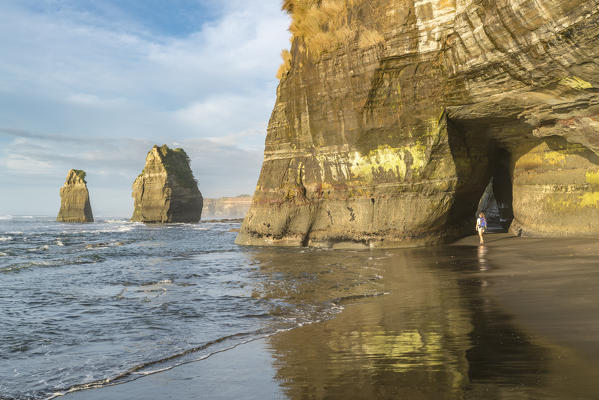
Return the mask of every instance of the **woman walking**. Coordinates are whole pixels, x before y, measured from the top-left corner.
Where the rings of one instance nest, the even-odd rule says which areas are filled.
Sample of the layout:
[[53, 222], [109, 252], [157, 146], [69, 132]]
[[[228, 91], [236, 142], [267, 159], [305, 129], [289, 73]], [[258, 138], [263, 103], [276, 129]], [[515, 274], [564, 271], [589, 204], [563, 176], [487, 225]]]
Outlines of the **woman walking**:
[[487, 227], [487, 223], [485, 217], [485, 213], [481, 212], [478, 219], [477, 218], [476, 226], [476, 230], [478, 233], [480, 240], [480, 244], [484, 244], [484, 240], [483, 235], [486, 231]]

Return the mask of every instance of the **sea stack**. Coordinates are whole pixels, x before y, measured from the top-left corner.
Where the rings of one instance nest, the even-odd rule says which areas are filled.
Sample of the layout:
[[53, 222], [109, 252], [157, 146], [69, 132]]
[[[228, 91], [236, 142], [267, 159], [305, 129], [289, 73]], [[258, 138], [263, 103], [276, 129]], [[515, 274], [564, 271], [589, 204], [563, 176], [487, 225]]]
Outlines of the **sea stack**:
[[82, 170], [71, 169], [68, 173], [65, 183], [60, 190], [61, 206], [57, 219], [58, 222], [73, 222], [77, 223], [90, 222], [94, 221], [89, 198], [89, 194], [85, 178], [87, 174]]
[[596, 1], [581, 0], [495, 1], [462, 0], [424, 1], [384, 0], [319, 1], [286, 0], [283, 4], [291, 16], [292, 46], [284, 54], [276, 100], [267, 131], [264, 160], [253, 201], [237, 239], [237, 244], [342, 247], [397, 247], [433, 244], [472, 234], [477, 204], [491, 179], [500, 218], [516, 234], [541, 236], [599, 235], [599, 8]]
[[145, 166], [141, 174], [137, 177], [132, 186], [134, 202], [134, 211], [131, 220], [148, 223], [177, 223], [181, 222], [192, 223], [200, 222], [203, 203], [203, 199], [189, 164], [189, 158], [182, 148], [170, 149], [167, 145], [159, 146], [155, 145], [147, 154]]

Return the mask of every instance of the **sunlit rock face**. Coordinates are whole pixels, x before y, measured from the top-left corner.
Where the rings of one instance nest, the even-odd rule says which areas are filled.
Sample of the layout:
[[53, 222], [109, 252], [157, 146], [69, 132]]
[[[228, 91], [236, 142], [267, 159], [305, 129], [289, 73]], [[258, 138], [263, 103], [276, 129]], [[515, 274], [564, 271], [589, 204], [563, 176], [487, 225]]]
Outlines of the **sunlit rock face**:
[[61, 206], [57, 219], [58, 222], [93, 222], [94, 220], [90, 203], [89, 194], [85, 178], [86, 174], [85, 171], [72, 169], [68, 172], [65, 184], [60, 188]]
[[477, 204], [492, 176], [496, 202], [501, 205], [502, 219], [512, 221], [513, 230], [523, 234], [572, 235], [599, 233], [599, 0], [501, 0], [491, 1], [439, 0], [435, 1], [377, 0], [330, 1], [286, 0], [283, 6], [291, 13], [293, 38], [290, 56], [282, 67], [276, 102], [268, 129], [264, 162], [251, 207], [236, 242], [243, 244], [264, 245], [355, 246], [390, 247], [429, 244], [451, 239], [472, 231]]
[[183, 149], [171, 149], [164, 145], [160, 147], [155, 145], [147, 155], [145, 167], [142, 172], [133, 183], [134, 212], [132, 217], [132, 221], [151, 223], [199, 222], [203, 204], [203, 199], [189, 165], [189, 158]]

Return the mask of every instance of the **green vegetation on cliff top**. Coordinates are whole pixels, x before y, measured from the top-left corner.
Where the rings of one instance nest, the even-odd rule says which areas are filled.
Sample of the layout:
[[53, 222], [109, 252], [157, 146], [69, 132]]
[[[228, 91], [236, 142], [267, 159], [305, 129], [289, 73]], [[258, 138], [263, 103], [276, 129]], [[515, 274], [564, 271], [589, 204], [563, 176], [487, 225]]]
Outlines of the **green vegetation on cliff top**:
[[197, 182], [194, 177], [190, 165], [190, 160], [185, 151], [182, 148], [170, 149], [166, 144], [159, 147], [155, 146], [158, 150], [167, 173], [172, 174], [178, 183], [184, 187], [197, 189]]
[[86, 177], [86, 173], [84, 170], [72, 169], [72, 170], [75, 174], [77, 176], [81, 179], [82, 179], [84, 183], [87, 183], [85, 179]]

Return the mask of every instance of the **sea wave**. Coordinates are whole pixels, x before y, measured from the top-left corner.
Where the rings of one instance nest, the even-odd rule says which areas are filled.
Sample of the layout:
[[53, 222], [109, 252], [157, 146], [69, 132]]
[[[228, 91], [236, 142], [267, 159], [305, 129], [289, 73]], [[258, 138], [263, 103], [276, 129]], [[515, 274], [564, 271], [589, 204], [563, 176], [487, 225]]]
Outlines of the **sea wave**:
[[135, 224], [124, 224], [126, 225], [121, 225], [113, 227], [96, 229], [92, 230], [88, 229], [82, 230], [64, 230], [59, 233], [64, 234], [62, 235], [96, 234], [114, 233], [121, 232], [127, 232], [135, 229]]
[[111, 242], [104, 242], [98, 243], [88, 244], [85, 246], [85, 250], [98, 249], [104, 249], [109, 247], [120, 246], [124, 245], [126, 243], [119, 241], [113, 241]]
[[172, 280], [168, 279], [164, 279], [157, 282], [153, 282], [145, 283], [141, 284], [141, 286], [153, 286], [163, 284], [172, 284]]
[[10, 241], [14, 238], [11, 236], [0, 236], [0, 242], [3, 242]]
[[48, 245], [44, 245], [39, 247], [28, 249], [27, 250], [28, 252], [32, 252], [45, 251], [49, 250], [49, 246]]
[[124, 220], [107, 220], [103, 221], [104, 223], [109, 224], [126, 224], [131, 222], [127, 220], [122, 219]]
[[62, 265], [54, 262], [48, 261], [31, 261], [33, 262], [21, 263], [13, 264], [6, 267], [0, 267], [0, 273], [5, 273], [16, 272], [27, 269], [37, 267], [49, 267], [53, 266]]
[[[67, 388], [56, 391], [47, 397], [47, 400], [51, 400], [74, 392], [105, 387], [113, 386], [133, 381], [146, 376], [164, 372], [183, 365], [192, 363], [202, 361], [215, 355], [221, 353], [234, 349], [242, 345], [270, 337], [281, 332], [287, 331], [293, 328], [281, 329], [269, 332], [259, 331], [238, 333], [221, 337], [196, 347], [191, 348], [162, 358], [137, 365], [130, 368], [112, 377], [104, 378], [81, 384], [76, 384]], [[224, 347], [218, 348], [218, 346], [232, 341], [236, 339], [243, 339]], [[197, 353], [201, 352], [209, 349], [213, 350], [198, 356]]]
[[[60, 390], [56, 390], [46, 398], [50, 400], [75, 392], [118, 385], [133, 381], [143, 377], [167, 371], [180, 366], [205, 360], [217, 354], [232, 350], [240, 346], [298, 328], [332, 318], [344, 310], [344, 306], [338, 303], [350, 300], [384, 295], [388, 293], [375, 293], [363, 295], [349, 296], [336, 299], [328, 303], [328, 309], [316, 318], [311, 319], [300, 317], [280, 318], [284, 325], [274, 328], [262, 328], [254, 331], [237, 333], [220, 337], [197, 346], [161, 358], [136, 365], [112, 377], [107, 377], [80, 384], [76, 384]], [[173, 283], [169, 278], [153, 283], [142, 284], [143, 287], [154, 285]], [[124, 288], [116, 297], [121, 299], [128, 288]]]
[[140, 285], [142, 290], [146, 293], [157, 292], [163, 292], [167, 290], [166, 286], [171, 285], [173, 282], [169, 279], [165, 279], [157, 282], [153, 282], [145, 283]]

